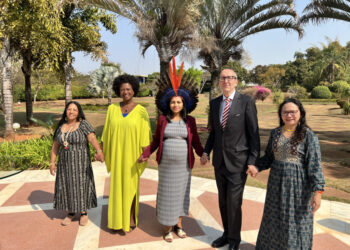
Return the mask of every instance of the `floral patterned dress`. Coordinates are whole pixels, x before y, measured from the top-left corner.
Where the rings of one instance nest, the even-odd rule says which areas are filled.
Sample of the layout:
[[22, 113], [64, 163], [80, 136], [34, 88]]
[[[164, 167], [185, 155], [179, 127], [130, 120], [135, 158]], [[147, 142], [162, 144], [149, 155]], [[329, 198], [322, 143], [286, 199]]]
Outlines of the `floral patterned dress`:
[[291, 139], [284, 136], [281, 128], [276, 128], [271, 132], [268, 144], [264, 156], [259, 160], [258, 165], [259, 171], [270, 168], [270, 173], [268, 183], [263, 217], [260, 228], [256, 248], [258, 250], [272, 250], [312, 249], [313, 233], [313, 216], [311, 202], [314, 190], [323, 190], [325, 184], [321, 166], [321, 158], [320, 147], [318, 139], [311, 129], [307, 129], [304, 140], [296, 146], [292, 143]]

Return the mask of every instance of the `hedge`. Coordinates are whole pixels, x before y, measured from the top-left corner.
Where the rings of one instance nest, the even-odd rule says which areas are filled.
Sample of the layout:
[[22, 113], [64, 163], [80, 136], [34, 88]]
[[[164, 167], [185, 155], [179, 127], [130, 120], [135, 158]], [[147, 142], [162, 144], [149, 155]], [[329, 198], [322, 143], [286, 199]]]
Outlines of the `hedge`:
[[[43, 137], [40, 139], [32, 139], [24, 141], [12, 142], [4, 142], [0, 144], [0, 170], [10, 170], [19, 169], [23, 170], [30, 169], [44, 169], [49, 167], [50, 159], [52, 144], [52, 137]], [[92, 161], [95, 153], [95, 149], [89, 144], [91, 156]]]
[[320, 99], [330, 99], [332, 98], [332, 94], [328, 87], [326, 86], [318, 86], [314, 88], [311, 93], [311, 98]]

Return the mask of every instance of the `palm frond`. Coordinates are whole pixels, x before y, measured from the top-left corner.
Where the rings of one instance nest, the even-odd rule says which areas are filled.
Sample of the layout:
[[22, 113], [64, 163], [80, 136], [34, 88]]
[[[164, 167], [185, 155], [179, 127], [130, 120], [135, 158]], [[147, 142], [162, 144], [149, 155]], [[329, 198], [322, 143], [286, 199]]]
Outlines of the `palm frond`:
[[304, 13], [300, 20], [303, 23], [307, 23], [310, 21], [314, 23], [320, 23], [325, 21], [329, 19], [338, 20], [342, 20], [350, 23], [350, 0], [313, 0], [310, 4], [306, 6], [303, 12]]

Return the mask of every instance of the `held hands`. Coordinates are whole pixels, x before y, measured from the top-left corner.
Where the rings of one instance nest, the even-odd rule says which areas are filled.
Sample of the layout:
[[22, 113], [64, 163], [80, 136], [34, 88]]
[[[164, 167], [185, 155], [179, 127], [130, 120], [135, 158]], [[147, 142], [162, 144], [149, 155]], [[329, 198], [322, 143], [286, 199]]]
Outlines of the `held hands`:
[[103, 151], [99, 151], [95, 154], [94, 159], [97, 161], [104, 162], [104, 156], [102, 152]]
[[247, 175], [251, 175], [250, 176], [255, 178], [256, 177], [258, 172], [258, 168], [256, 166], [252, 165], [248, 165], [248, 168], [246, 172]]
[[203, 153], [200, 159], [200, 161], [201, 165], [205, 165], [209, 160], [209, 158], [207, 154], [205, 153]]
[[143, 163], [147, 161], [148, 159], [148, 157], [143, 157], [143, 155], [141, 154], [137, 161], [139, 163]]

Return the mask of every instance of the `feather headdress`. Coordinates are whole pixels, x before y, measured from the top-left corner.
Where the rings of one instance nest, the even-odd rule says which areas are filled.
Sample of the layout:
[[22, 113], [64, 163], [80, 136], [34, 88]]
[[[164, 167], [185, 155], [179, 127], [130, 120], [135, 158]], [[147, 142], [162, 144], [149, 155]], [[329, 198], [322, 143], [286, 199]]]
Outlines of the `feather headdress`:
[[158, 88], [158, 92], [156, 96], [156, 104], [159, 110], [161, 110], [163, 114], [167, 114], [170, 110], [169, 111], [169, 106], [170, 98], [174, 96], [181, 96], [183, 99], [186, 106], [187, 112], [189, 113], [194, 110], [198, 102], [198, 93], [195, 82], [191, 78], [186, 76], [182, 77], [184, 63], [182, 63], [178, 75], [177, 74], [175, 60], [173, 56], [172, 63], [169, 61], [169, 75], [163, 75], [158, 79], [157, 84]]

